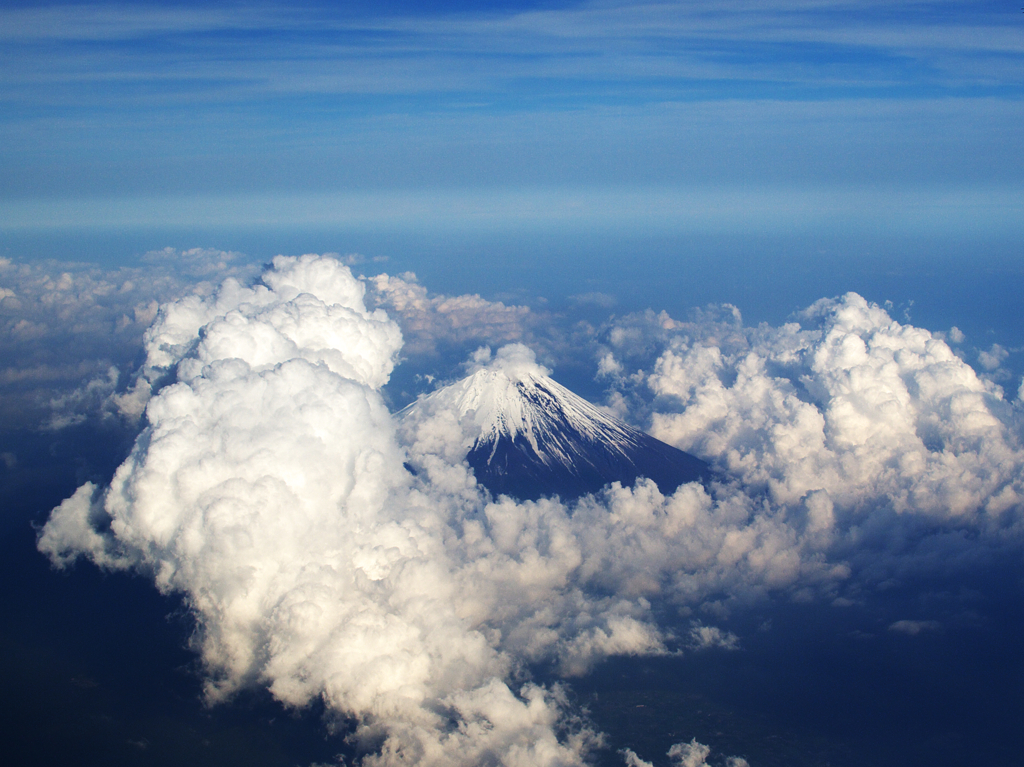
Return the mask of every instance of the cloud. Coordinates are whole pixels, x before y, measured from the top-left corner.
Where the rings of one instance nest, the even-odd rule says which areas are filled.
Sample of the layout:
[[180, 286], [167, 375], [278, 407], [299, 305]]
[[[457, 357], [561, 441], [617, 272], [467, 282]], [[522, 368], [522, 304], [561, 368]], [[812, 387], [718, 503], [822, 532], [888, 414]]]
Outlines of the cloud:
[[[893, 320], [884, 310], [853, 294], [818, 302], [785, 326], [746, 327], [734, 307], [694, 311], [687, 321], [652, 312], [613, 319], [599, 334], [597, 357], [608, 381], [614, 388], [609, 400], [616, 411], [660, 437], [715, 464], [722, 482], [709, 490], [713, 505], [751, 509], [749, 519], [731, 528], [711, 524], [724, 535], [720, 557], [751, 542], [756, 528], [772, 555], [756, 554], [746, 564], [771, 563], [759, 582], [754, 567], [735, 583], [728, 599], [717, 605], [705, 601], [700, 609], [720, 618], [762, 588], [788, 588], [795, 599], [813, 598], [814, 593], [859, 602], [887, 579], [937, 575], [961, 568], [980, 567], [999, 550], [1015, 551], [1020, 545], [1022, 460], [1019, 399], [1007, 400], [1001, 388], [953, 353], [940, 335]], [[707, 568], [696, 578], [697, 593], [710, 593], [715, 569]]]
[[1000, 367], [1001, 363], [1009, 356], [1009, 352], [1005, 348], [998, 344], [993, 344], [989, 350], [983, 350], [978, 353], [979, 362], [984, 369], [988, 371], [993, 371]]
[[534, 351], [523, 344], [518, 343], [502, 346], [493, 356], [490, 347], [482, 347], [472, 354], [467, 367], [467, 373], [471, 374], [484, 369], [500, 372], [512, 380], [516, 380], [524, 376], [549, 376], [551, 371], [538, 363]]
[[[402, 339], [397, 326], [381, 312], [368, 312], [362, 302], [362, 284], [332, 258], [277, 258], [260, 285], [247, 289], [230, 279], [210, 297], [191, 296], [163, 306], [147, 337], [147, 369], [174, 370], [146, 406], [147, 425], [107, 489], [84, 485], [54, 512], [39, 537], [39, 548], [63, 567], [82, 554], [102, 566], [150, 573], [161, 592], [181, 593], [197, 619], [197, 645], [208, 673], [206, 696], [219, 701], [246, 684], [265, 684], [282, 703], [299, 706], [321, 696], [331, 712], [360, 719], [356, 737], [377, 753], [363, 763], [473, 764], [494, 759], [506, 764], [578, 764], [592, 737], [585, 728], [567, 728], [557, 690], [530, 685], [510, 688], [504, 680], [514, 665], [489, 614], [501, 614], [493, 600], [532, 580], [531, 596], [543, 595], [564, 578], [558, 544], [523, 545], [543, 506], [519, 522], [495, 516], [505, 535], [494, 541], [454, 536], [452, 524], [473, 529], [473, 518], [460, 519], [459, 499], [414, 486], [378, 388], [387, 380]], [[628, 646], [629, 615], [611, 616], [605, 638], [616, 650]], [[467, 548], [507, 543], [490, 557], [467, 559]], [[514, 601], [506, 622], [528, 609], [523, 596]], [[549, 557], [547, 578], [536, 571], [537, 555]], [[491, 571], [491, 578], [475, 588], [472, 582]]]
[[248, 26], [224, 11], [213, 9], [202, 11], [195, 9], [183, 10], [155, 8], [133, 8], [99, 4], [93, 5], [6, 9], [4, 13], [5, 23], [3, 37], [10, 41], [49, 39], [66, 40], [100, 40], [129, 39], [161, 33], [207, 32], [218, 29], [243, 27]]
[[936, 631], [940, 629], [941, 625], [938, 621], [930, 620], [921, 621], [919, 620], [899, 620], [891, 624], [888, 628], [892, 632], [905, 634], [911, 636], [915, 636], [921, 633]]
[[118, 368], [112, 365], [104, 375], [99, 375], [91, 379], [81, 386], [66, 394], [59, 395], [50, 401], [52, 411], [51, 417], [43, 424], [43, 428], [54, 431], [85, 422], [90, 414], [103, 412], [106, 405], [116, 396], [120, 375]]
[[[694, 739], [689, 742], [677, 743], [671, 746], [667, 754], [673, 767], [706, 767], [708, 758], [712, 752], [710, 747]], [[622, 754], [627, 767], [653, 767], [652, 763], [642, 759], [630, 749], [623, 749]], [[747, 761], [741, 757], [729, 756], [724, 761], [725, 767], [748, 767]]]
[[[22, 106], [0, 126], [10, 168], [0, 215], [8, 227], [234, 224], [342, 224], [412, 229], [551, 225], [589, 232], [595, 226], [736, 232], [738, 223], [756, 232], [848, 222], [875, 232], [926, 228], [962, 233], [983, 227], [1009, 235], [1019, 229], [1020, 165], [1013, 150], [1022, 109], [1015, 96], [1021, 55], [1016, 19], [980, 8], [934, 17], [914, 6], [786, 4], [656, 3], [574, 3], [572, 7], [387, 11], [271, 3], [239, 11], [74, 4], [43, 8], [0, 8], [0, 36], [17, 51], [4, 75], [10, 98]], [[313, 108], [314, 94], [361, 106], [334, 114]], [[186, 136], [173, 126], [198, 110], [203, 116]], [[416, 96], [431, 99], [430, 114], [403, 106]], [[179, 150], [154, 157], [154, 136]], [[269, 117], [285, 115], [293, 131], [282, 134]], [[256, 152], [267, 157], [257, 168], [246, 160]]]
[[673, 745], [669, 750], [668, 754], [674, 765], [678, 765], [678, 767], [704, 767], [711, 750], [708, 746], [698, 743], [695, 739], [688, 743], [678, 743]]
[[609, 309], [613, 307], [617, 304], [617, 299], [615, 296], [605, 293], [594, 291], [570, 296], [569, 300], [578, 305], [590, 305], [605, 309]]
[[[290, 91], [334, 91], [388, 87], [405, 91], [479, 87], [513, 76], [595, 78], [638, 73], [642, 65], [660, 77], [738, 78], [747, 62], [701, 54], [704, 46], [757, 48], [785, 45], [789, 56], [757, 56], [752, 60], [763, 67], [765, 79], [803, 79], [806, 75], [793, 71], [793, 60], [807, 61], [809, 46], [850, 46], [863, 57], [897, 55], [938, 65], [938, 74], [953, 61], [981, 55], [1015, 57], [1021, 49], [1004, 17], [987, 13], [959, 14], [955, 23], [935, 24], [927, 15], [878, 13], [883, 4], [861, 4], [848, 8], [823, 8], [820, 3], [776, 2], [751, 7], [749, 3], [648, 3], [641, 5], [618, 3], [578, 3], [571, 7], [507, 9], [497, 12], [338, 13], [325, 7], [296, 10], [273, 3], [235, 14], [214, 7], [197, 10], [88, 6], [4, 10], [2, 37], [12, 44], [84, 40], [122, 45], [142, 39], [192, 39], [197, 63], [210, 65], [219, 35], [256, 35], [269, 30], [290, 29], [288, 38], [271, 41], [266, 56], [277, 63], [269, 84]], [[318, 69], [296, 54], [305, 35], [328, 28], [343, 44], [319, 46]], [[250, 54], [232, 52], [237, 78], [252, 81]], [[443, 68], [454, 50], [473, 61], [475, 67]], [[164, 50], [148, 53], [148, 61], [165, 66], [176, 58]], [[387, 76], [373, 78], [362, 58], [370, 55]], [[391, 66], [397, 57], [413, 55], [406, 75]], [[681, 56], [677, 47], [679, 41], [701, 42]], [[493, 63], [496, 51], [503, 53], [501, 69]], [[303, 86], [298, 75], [306, 73], [312, 81]], [[596, 45], [605, 53], [601, 56], [590, 56]], [[67, 73], [43, 69], [52, 77]], [[356, 71], [346, 74], [343, 63]]]
[[927, 331], [893, 321], [885, 311], [853, 293], [839, 299], [821, 300], [800, 315], [800, 322], [777, 328], [752, 329], [734, 337], [731, 347], [678, 334], [657, 361], [646, 382], [653, 392], [679, 410], [653, 414], [652, 434], [713, 461], [751, 487], [762, 487], [775, 502], [790, 505], [817, 498], [807, 520], [810, 528], [827, 529], [830, 514], [858, 514], [877, 507], [994, 527], [1000, 526], [1003, 512], [1019, 507], [1024, 456], [1003, 391], [982, 379], [943, 342]]
[[253, 270], [238, 254], [201, 248], [183, 252], [169, 249], [143, 257], [144, 265], [110, 270], [69, 262], [20, 263], [0, 258], [0, 419], [8, 427], [37, 425], [41, 420], [51, 428], [65, 427], [102, 411], [121, 376], [127, 377], [143, 344], [143, 334], [156, 318], [159, 303], [187, 294], [206, 295], [229, 274], [246, 280]]
[[[441, 412], [402, 446], [380, 393], [402, 342], [396, 323], [362, 303], [363, 285], [333, 258], [279, 258], [251, 289], [229, 279], [211, 296], [189, 296], [164, 305], [146, 336], [147, 424], [107, 489], [88, 484], [54, 511], [39, 537], [39, 548], [61, 567], [84, 555], [100, 566], [148, 572], [161, 592], [182, 594], [197, 620], [197, 645], [208, 673], [206, 696], [219, 701], [244, 685], [263, 684], [284, 704], [300, 706], [319, 696], [333, 713], [358, 719], [357, 739], [376, 746], [367, 763], [389, 764], [405, 753], [421, 763], [471, 764], [486, 753], [501, 763], [577, 764], [596, 737], [584, 727], [569, 727], [556, 688], [510, 686], [510, 672], [525, 663], [551, 664], [566, 676], [580, 675], [609, 654], [662, 654], [667, 640], [652, 618], [650, 596], [692, 603], [714, 590], [785, 587], [804, 572], [793, 536], [777, 522], [751, 520], [756, 503], [733, 493], [722, 503], [694, 484], [665, 499], [650, 481], [631, 489], [616, 486], [572, 509], [554, 499], [528, 503], [490, 497], [476, 486]], [[515, 345], [475, 357], [474, 365], [536, 366], [529, 349]]]
[[[337, 721], [356, 721], [353, 737], [366, 752], [363, 764], [581, 764], [600, 739], [572, 711], [561, 687], [530, 682], [532, 668], [572, 679], [612, 655], [657, 655], [713, 647], [736, 649], [741, 638], [731, 631], [691, 620], [698, 610], [726, 623], [732, 611], [774, 595], [794, 599], [859, 597], [902, 568], [954, 567], [959, 557], [982, 556], [991, 547], [1019, 546], [1021, 454], [1012, 404], [927, 331], [899, 323], [855, 294], [817, 302], [788, 326], [746, 328], [734, 307], [700, 312], [685, 323], [654, 312], [617, 321], [606, 333], [607, 352], [621, 362], [607, 376], [637, 401], [644, 391], [655, 432], [716, 462], [721, 474], [710, 485], [688, 484], [666, 497], [647, 479], [630, 488], [614, 484], [569, 506], [555, 498], [522, 503], [481, 490], [464, 459], [472, 441], [452, 412], [439, 407], [398, 425], [381, 393], [401, 352], [403, 336], [395, 319], [366, 305], [366, 284], [335, 258], [278, 256], [254, 286], [228, 278], [218, 289], [163, 303], [145, 334], [145, 358], [131, 391], [144, 393], [145, 420], [133, 450], [105, 488], [87, 482], [52, 512], [38, 539], [39, 549], [64, 568], [82, 556], [102, 567], [144, 572], [162, 592], [179, 594], [195, 617], [208, 699], [220, 702], [241, 688], [261, 684], [286, 706], [305, 706], [318, 697]], [[453, 333], [441, 299], [387, 277], [384, 285], [417, 304], [424, 335]], [[467, 368], [543, 370], [527, 345], [511, 344], [471, 354]], [[708, 748], [692, 740], [669, 751], [674, 764], [706, 764]], [[928, 622], [896, 621], [892, 631], [926, 630]], [[680, 639], [673, 630], [672, 615], [692, 621]], [[480, 309], [506, 318], [508, 307], [484, 304]], [[645, 763], [631, 751], [626, 763]]]
[[419, 284], [414, 274], [406, 273], [398, 276], [378, 275], [369, 280], [377, 304], [390, 312], [401, 325], [406, 339], [405, 354], [434, 354], [441, 348], [470, 343], [477, 344], [485, 342], [498, 344], [525, 339], [536, 320], [527, 306], [507, 306], [501, 302], [492, 302], [475, 295], [446, 296], [442, 295], [430, 295], [425, 287]]
[[689, 648], [696, 650], [700, 650], [712, 648], [718, 648], [726, 650], [739, 650], [739, 638], [733, 633], [714, 626], [708, 626], [697, 623], [691, 628], [689, 634]]
[[147, 252], [141, 258], [143, 263], [159, 265], [174, 269], [178, 273], [200, 280], [205, 279], [221, 280], [244, 262], [244, 254], [232, 251], [224, 251], [208, 248], [194, 248], [183, 250], [167, 247], [161, 250]]

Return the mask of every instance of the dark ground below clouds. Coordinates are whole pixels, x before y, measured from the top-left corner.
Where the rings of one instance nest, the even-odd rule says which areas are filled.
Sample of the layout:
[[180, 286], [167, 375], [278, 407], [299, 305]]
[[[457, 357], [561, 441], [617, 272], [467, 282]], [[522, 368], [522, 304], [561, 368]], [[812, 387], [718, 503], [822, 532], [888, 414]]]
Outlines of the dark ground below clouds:
[[[619, 751], [627, 747], [660, 767], [671, 744], [695, 738], [713, 748], [712, 765], [731, 755], [746, 757], [752, 767], [852, 767], [921, 764], [937, 767], [984, 764], [989, 767], [1017, 765], [1024, 748], [1024, 657], [1019, 641], [1024, 632], [1024, 569], [1019, 552], [985, 568], [936, 581], [908, 583], [872, 594], [867, 605], [847, 607], [774, 601], [726, 621], [705, 620], [740, 635], [741, 650], [688, 651], [677, 657], [609, 660], [584, 679], [571, 681], [571, 694], [607, 736], [607, 748], [595, 756], [601, 765], [623, 765]], [[6, 764], [281, 766], [329, 762], [349, 749], [340, 739], [327, 737], [320, 708], [288, 713], [265, 693], [245, 693], [229, 704], [208, 708], [202, 704], [195, 655], [186, 648], [192, 625], [177, 599], [160, 597], [146, 577], [103, 573], [84, 561], [67, 572], [56, 572], [35, 549], [35, 530], [52, 508], [88, 479], [106, 481], [131, 444], [131, 434], [86, 425], [50, 434], [3, 434], [2, 452], [16, 453], [14, 466], [0, 465], [0, 610], [4, 616], [0, 633], [0, 735]], [[940, 627], [911, 637], [888, 629], [895, 620], [938, 621]], [[683, 635], [690, 624], [682, 621], [675, 631]]]
[[[1024, 746], [1024, 658], [1019, 639], [1024, 628], [1024, 598], [1020, 562], [1004, 562], [962, 584], [932, 582], [930, 595], [950, 596], [950, 589], [965, 589], [943, 607], [920, 613], [923, 606], [937, 603], [915, 589], [895, 589], [868, 606], [850, 607], [775, 602], [739, 619], [731, 626], [740, 636], [741, 649], [689, 651], [681, 657], [612, 659], [573, 686], [578, 702], [588, 708], [595, 724], [606, 733], [608, 742], [601, 765], [622, 765], [617, 752], [627, 746], [655, 765], [669, 765], [665, 755], [671, 744], [693, 738], [712, 747], [712, 765], [729, 756], [743, 756], [754, 767], [843, 767], [923, 765], [938, 767], [983, 764], [987, 767], [1019, 765]], [[913, 636], [888, 629], [896, 620], [937, 619], [940, 625]]]

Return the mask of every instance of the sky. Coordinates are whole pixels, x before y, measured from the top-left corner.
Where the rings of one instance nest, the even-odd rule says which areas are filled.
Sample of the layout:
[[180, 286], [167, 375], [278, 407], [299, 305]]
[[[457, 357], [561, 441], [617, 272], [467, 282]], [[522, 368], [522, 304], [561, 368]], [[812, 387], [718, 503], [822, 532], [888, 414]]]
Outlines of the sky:
[[[1011, 2], [737, 2], [3, 3], [0, 19], [0, 500], [3, 555], [5, 734], [18, 763], [149, 764], [424, 764], [807, 765], [1016, 763], [1020, 749], [1024, 441], [1024, 271], [1019, 234], [1024, 224], [1024, 12]], [[722, 480], [665, 497], [649, 486], [614, 488], [575, 504], [494, 499], [475, 486], [443, 413], [411, 434], [393, 415], [416, 397], [481, 365], [519, 358], [653, 435], [709, 461]]]
[[[8, 229], [159, 226], [334, 226], [346, 228], [642, 227], [688, 229], [816, 227], [823, 217], [857, 228], [950, 233], [968, 224], [989, 235], [1009, 234], [1019, 222], [1021, 162], [1016, 133], [1020, 115], [1020, 10], [1007, 3], [688, 2], [639, 4], [576, 3], [178, 4], [4, 4], [3, 218]], [[894, 217], [893, 205], [910, 209]]]

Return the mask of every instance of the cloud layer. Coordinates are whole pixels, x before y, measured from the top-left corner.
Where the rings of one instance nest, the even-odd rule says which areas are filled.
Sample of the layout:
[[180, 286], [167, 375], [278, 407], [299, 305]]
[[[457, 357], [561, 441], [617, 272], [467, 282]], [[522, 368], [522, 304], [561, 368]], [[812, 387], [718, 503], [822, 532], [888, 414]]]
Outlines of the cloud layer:
[[[402, 340], [397, 327], [382, 312], [368, 313], [362, 303], [362, 284], [335, 260], [279, 258], [254, 289], [229, 281], [210, 298], [191, 297], [166, 305], [147, 337], [147, 369], [174, 373], [147, 404], [148, 424], [109, 487], [101, 491], [87, 484], [55, 511], [41, 534], [39, 548], [61, 564], [85, 553], [100, 565], [150, 572], [161, 591], [182, 593], [199, 623], [197, 645], [209, 673], [207, 696], [217, 701], [244, 684], [263, 683], [285, 704], [303, 705], [319, 695], [337, 715], [360, 718], [359, 738], [374, 752], [364, 763], [475, 764], [493, 759], [508, 764], [574, 764], [588, 741], [586, 730], [557, 739], [555, 725], [564, 730], [557, 693], [527, 684], [510, 688], [505, 682], [515, 664], [488, 616], [503, 584], [469, 589], [468, 549], [487, 544], [453, 532], [465, 508], [412, 487], [379, 387], [386, 381]], [[504, 564], [514, 581], [518, 565], [503, 552], [489, 566]], [[517, 524], [505, 523], [506, 549], [515, 545]], [[105, 519], [110, 532], [100, 533], [95, 522]]]
[[928, 331], [899, 323], [854, 293], [838, 299], [819, 301], [800, 315], [801, 322], [747, 333], [747, 343], [732, 351], [712, 343], [677, 337], [658, 359], [647, 383], [655, 394], [676, 404], [683, 412], [654, 414], [652, 432], [664, 440], [718, 460], [722, 466], [749, 486], [765, 487], [774, 501], [789, 505], [814, 492], [826, 493], [829, 500], [853, 511], [887, 504], [898, 513], [917, 512], [947, 518], [973, 518], [998, 527], [1002, 513], [1019, 505], [1024, 454], [1012, 426], [1012, 411], [999, 388], [983, 380], [941, 340]]
[[207, 296], [225, 277], [233, 275], [247, 280], [254, 271], [238, 253], [197, 248], [180, 252], [170, 248], [144, 255], [142, 265], [111, 270], [70, 262], [20, 263], [0, 258], [0, 419], [6, 428], [36, 426], [40, 419], [55, 429], [79, 422], [100, 409], [132, 369], [145, 331], [154, 323], [160, 303], [188, 294]]
[[[243, 686], [264, 685], [285, 705], [302, 706], [319, 697], [339, 722], [354, 719], [364, 764], [579, 765], [601, 740], [569, 707], [560, 687], [533, 683], [531, 669], [544, 668], [570, 680], [609, 655], [731, 651], [742, 647], [742, 637], [710, 624], [771, 592], [793, 599], [862, 599], [882, 578], [940, 555], [944, 567], [996, 547], [1018, 546], [1023, 454], [1018, 435], [1019, 404], [979, 377], [933, 333], [897, 322], [855, 294], [818, 302], [785, 327], [745, 328], [736, 312], [707, 313], [686, 324], [655, 313], [613, 322], [596, 352], [602, 375], [618, 388], [613, 404], [629, 418], [649, 417], [655, 434], [718, 464], [721, 479], [709, 487], [686, 485], [667, 498], [648, 480], [629, 488], [614, 485], [569, 507], [556, 499], [519, 503], [481, 491], [465, 463], [466, 438], [451, 413], [435, 412], [400, 433], [381, 393], [403, 345], [397, 323], [364, 303], [365, 284], [334, 258], [277, 258], [254, 287], [227, 279], [218, 290], [164, 303], [145, 337], [145, 360], [128, 394], [147, 417], [133, 451], [106, 488], [87, 483], [50, 514], [38, 547], [61, 567], [84, 555], [100, 566], [146, 572], [162, 592], [180, 594], [195, 617], [208, 698], [221, 701]], [[440, 304], [411, 284], [376, 280], [376, 288], [413, 312], [425, 337], [466, 339]], [[472, 366], [536, 365], [531, 351], [520, 345], [472, 356]], [[519, 333], [525, 312], [484, 302], [500, 333]], [[705, 764], [708, 749], [695, 741], [674, 746], [669, 757], [681, 764]], [[912, 636], [940, 626], [927, 619], [892, 623], [891, 631]], [[645, 764], [639, 755], [626, 752], [627, 764]]]

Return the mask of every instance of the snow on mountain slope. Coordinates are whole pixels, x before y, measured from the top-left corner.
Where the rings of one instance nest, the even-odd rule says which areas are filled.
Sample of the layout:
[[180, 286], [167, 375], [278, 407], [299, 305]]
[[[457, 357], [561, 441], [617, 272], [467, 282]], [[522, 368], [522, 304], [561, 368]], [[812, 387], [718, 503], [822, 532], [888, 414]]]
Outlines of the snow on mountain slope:
[[652, 437], [607, 414], [550, 378], [527, 347], [516, 344], [501, 348], [495, 358], [460, 381], [421, 398], [399, 414], [407, 440], [426, 431], [455, 430], [462, 454], [448, 457], [466, 459], [479, 482], [496, 494], [503, 493], [525, 500], [554, 495], [572, 499], [596, 491], [615, 480], [630, 486], [640, 477], [650, 477], [666, 494], [685, 482], [702, 480], [707, 474], [707, 464]]

